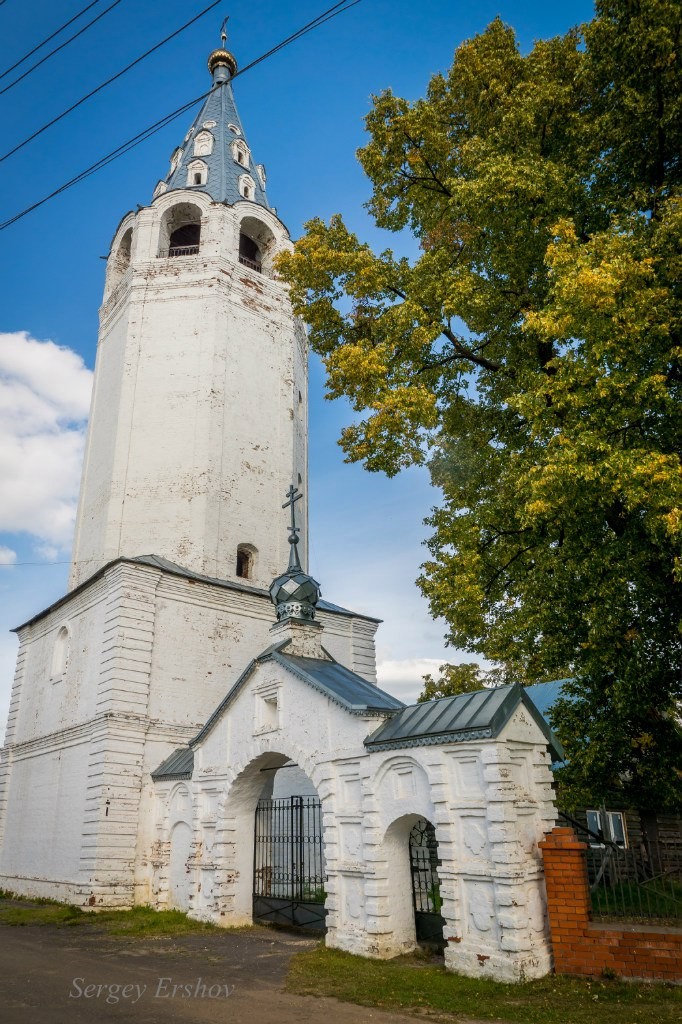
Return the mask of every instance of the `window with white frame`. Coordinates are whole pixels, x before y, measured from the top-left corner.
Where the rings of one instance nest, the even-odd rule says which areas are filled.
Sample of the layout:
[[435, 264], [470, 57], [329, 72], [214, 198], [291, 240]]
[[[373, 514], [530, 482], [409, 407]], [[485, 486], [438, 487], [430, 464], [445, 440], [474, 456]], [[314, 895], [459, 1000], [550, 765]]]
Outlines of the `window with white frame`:
[[206, 184], [208, 177], [208, 169], [206, 164], [200, 160], [194, 160], [188, 165], [187, 172], [187, 186], [194, 186]]
[[233, 134], [237, 136], [241, 136], [241, 131], [237, 125], [230, 123], [229, 122], [228, 127], [228, 128]]
[[587, 826], [590, 832], [589, 841], [591, 847], [599, 847], [605, 844], [595, 837], [600, 836], [624, 849], [628, 847], [626, 825], [624, 813], [619, 811], [598, 810], [588, 809], [586, 812]]
[[248, 148], [243, 140], [235, 140], [230, 144], [234, 161], [244, 167], [249, 168], [250, 164], [250, 153]]
[[256, 164], [256, 170], [262, 187], [265, 188], [266, 184], [266, 172], [264, 164]]
[[275, 684], [255, 692], [256, 707], [255, 726], [254, 733], [259, 734], [277, 730], [280, 726], [280, 716], [279, 685]]
[[182, 154], [182, 150], [179, 146], [173, 152], [170, 159], [170, 172], [171, 174], [175, 171], [179, 164]]
[[194, 141], [194, 157], [200, 157], [207, 156], [212, 153], [214, 144], [214, 137], [210, 131], [203, 130], [197, 134]]
[[255, 195], [255, 183], [252, 177], [245, 174], [240, 176], [239, 181], [239, 190], [240, 194], [244, 199], [253, 200]]
[[167, 189], [167, 183], [161, 179], [157, 184], [154, 190], [153, 195], [154, 199], [165, 192]]

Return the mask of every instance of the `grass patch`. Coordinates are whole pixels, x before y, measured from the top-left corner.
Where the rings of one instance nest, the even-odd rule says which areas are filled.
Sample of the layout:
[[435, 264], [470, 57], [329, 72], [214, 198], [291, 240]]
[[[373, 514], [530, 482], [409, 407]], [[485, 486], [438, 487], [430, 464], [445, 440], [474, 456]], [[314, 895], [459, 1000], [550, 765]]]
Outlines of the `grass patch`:
[[370, 960], [320, 946], [314, 950], [298, 954], [292, 961], [287, 981], [287, 991], [301, 995], [328, 996], [359, 1005], [448, 1017], [455, 1021], [461, 1017], [529, 1024], [638, 1024], [678, 1024], [682, 1016], [682, 988], [660, 984], [629, 983], [607, 980], [602, 981], [552, 976], [518, 986], [466, 978], [446, 972], [442, 966], [431, 964], [416, 956], [387, 961]]
[[189, 919], [186, 914], [176, 910], [156, 911], [147, 906], [136, 907], [129, 910], [107, 910], [99, 912], [84, 912], [81, 908], [45, 899], [25, 900], [4, 892], [0, 898], [0, 925], [13, 926], [54, 926], [58, 927], [75, 926], [100, 930], [112, 935], [139, 936], [170, 936], [216, 930], [214, 925]]

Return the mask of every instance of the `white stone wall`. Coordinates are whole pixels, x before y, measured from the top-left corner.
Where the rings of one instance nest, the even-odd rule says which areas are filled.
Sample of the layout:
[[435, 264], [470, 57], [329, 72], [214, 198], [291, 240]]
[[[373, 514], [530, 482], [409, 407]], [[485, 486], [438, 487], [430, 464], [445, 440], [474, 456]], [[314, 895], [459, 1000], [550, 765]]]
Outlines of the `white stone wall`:
[[[73, 553], [72, 588], [111, 559], [155, 553], [205, 575], [235, 578], [237, 546], [244, 543], [255, 549], [253, 582], [265, 587], [288, 563], [288, 546], [282, 502], [292, 480], [307, 495], [307, 344], [303, 327], [292, 315], [286, 287], [269, 273], [266, 259], [263, 274], [238, 263], [239, 227], [243, 218], [256, 219], [271, 240], [267, 256], [290, 245], [286, 229], [271, 212], [242, 201], [229, 208], [195, 192], [173, 191], [123, 221], [113, 242], [101, 321], [90, 422]], [[178, 204], [185, 203], [202, 215], [200, 252], [171, 259], [158, 254], [168, 248], [163, 226]], [[131, 264], [119, 275], [118, 255], [122, 239], [132, 227]], [[307, 500], [299, 503], [302, 564], [307, 556]]]
[[[20, 646], [6, 739], [0, 762], [0, 837], [6, 833], [0, 849], [0, 887], [98, 905], [126, 905], [149, 902], [151, 895], [150, 859], [154, 834], [152, 771], [174, 750], [194, 736], [251, 660], [273, 642], [274, 609], [266, 594], [251, 594], [170, 574], [149, 566], [119, 561], [50, 611], [20, 629]], [[330, 645], [339, 661], [352, 669], [360, 661], [374, 671], [373, 634], [377, 623], [325, 612], [324, 619], [333, 623]], [[66, 626], [70, 634], [65, 669], [54, 675], [54, 653], [59, 633]], [[44, 843], [45, 834], [56, 836], [54, 842]]]
[[[196, 743], [193, 779], [183, 784], [191, 795], [193, 842], [187, 865], [191, 880], [185, 898], [191, 914], [229, 926], [251, 922], [254, 811], [269, 771], [292, 759], [312, 783], [322, 802], [327, 883], [327, 944], [369, 957], [393, 957], [416, 945], [408, 848], [409, 830], [420, 816], [434, 823], [439, 850], [447, 967], [471, 976], [513, 980], [543, 976], [551, 967], [542, 870], [537, 844], [554, 820], [549, 759], [544, 735], [521, 707], [499, 737], [368, 753], [363, 742], [380, 720], [351, 714], [272, 661], [257, 666], [245, 685], [210, 731]], [[169, 906], [171, 799], [178, 781], [161, 779], [156, 786], [156, 830], [153, 843], [152, 897], [158, 907]], [[274, 720], [271, 713], [273, 695], [278, 705]]]

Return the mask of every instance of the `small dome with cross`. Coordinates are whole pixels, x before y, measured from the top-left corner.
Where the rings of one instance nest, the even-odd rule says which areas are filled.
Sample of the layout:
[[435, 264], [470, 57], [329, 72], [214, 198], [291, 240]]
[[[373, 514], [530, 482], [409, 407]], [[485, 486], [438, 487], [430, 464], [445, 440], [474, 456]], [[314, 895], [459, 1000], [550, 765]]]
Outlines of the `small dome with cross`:
[[270, 596], [276, 607], [278, 621], [287, 618], [295, 618], [307, 620], [312, 620], [315, 616], [315, 608], [320, 596], [320, 588], [318, 583], [300, 568], [294, 572], [290, 570], [275, 579], [269, 589]]
[[315, 609], [320, 597], [320, 584], [304, 571], [300, 563], [297, 546], [299, 530], [295, 521], [295, 503], [303, 496], [292, 484], [287, 493], [288, 501], [281, 507], [291, 509], [291, 523], [289, 527], [290, 559], [288, 569], [273, 581], [269, 589], [270, 596], [277, 609], [277, 620], [296, 619], [307, 621], [314, 620]]

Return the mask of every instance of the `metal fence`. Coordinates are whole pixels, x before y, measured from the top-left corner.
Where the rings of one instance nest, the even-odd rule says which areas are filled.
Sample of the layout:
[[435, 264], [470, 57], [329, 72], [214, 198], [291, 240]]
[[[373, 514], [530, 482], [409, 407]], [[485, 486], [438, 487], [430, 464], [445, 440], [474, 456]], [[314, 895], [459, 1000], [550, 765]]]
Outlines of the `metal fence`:
[[593, 919], [630, 922], [679, 925], [682, 920], [682, 836], [678, 839], [647, 841], [643, 839], [634, 846], [623, 847], [588, 829], [563, 813], [562, 818], [579, 832], [580, 839], [587, 843], [586, 860]]
[[254, 882], [254, 896], [263, 896], [302, 901], [324, 902], [325, 871], [323, 854], [321, 808], [319, 798], [294, 796], [280, 799], [260, 800], [257, 807], [255, 825]]
[[197, 254], [199, 251], [199, 246], [197, 243], [196, 245], [174, 246], [166, 250], [159, 251], [159, 258], [171, 258], [188, 256]]

